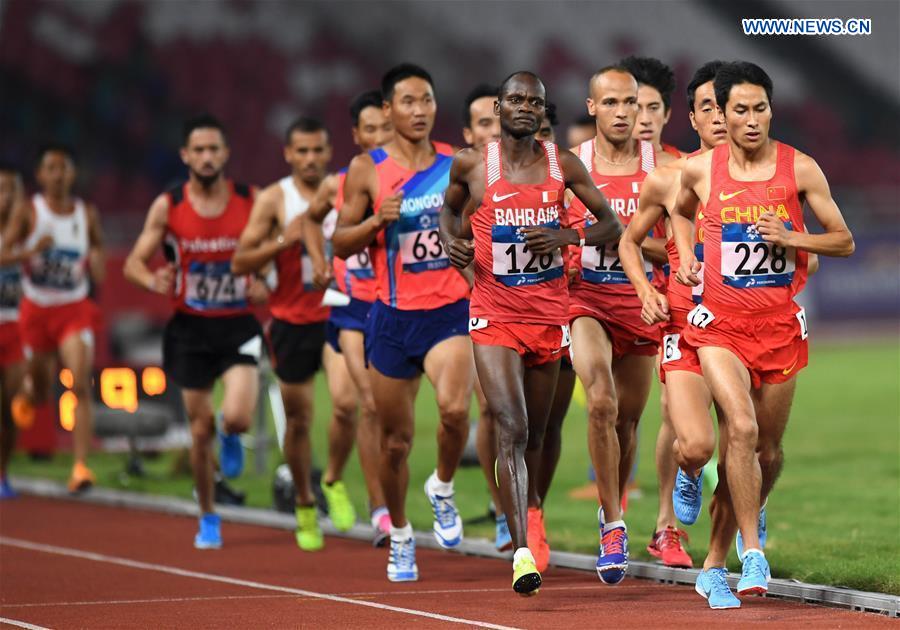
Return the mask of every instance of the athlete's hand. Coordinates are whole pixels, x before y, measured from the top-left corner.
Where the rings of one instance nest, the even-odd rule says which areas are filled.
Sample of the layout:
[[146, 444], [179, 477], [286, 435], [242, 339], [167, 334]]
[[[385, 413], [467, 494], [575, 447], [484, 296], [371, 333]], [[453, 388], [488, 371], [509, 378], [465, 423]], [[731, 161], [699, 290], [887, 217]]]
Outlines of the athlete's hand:
[[562, 235], [560, 229], [554, 229], [538, 227], [525, 227], [520, 230], [523, 235], [529, 250], [538, 255], [551, 254], [563, 247], [569, 244]]
[[286, 227], [283, 234], [284, 239], [283, 248], [286, 249], [295, 245], [302, 241], [303, 231], [303, 226], [302, 215], [297, 215]]
[[475, 253], [474, 244], [472, 240], [460, 238], [451, 238], [446, 242], [445, 247], [451, 262], [456, 267], [462, 269], [466, 268], [472, 261]]
[[791, 234], [786, 228], [784, 223], [776, 216], [774, 212], [768, 211], [760, 216], [756, 224], [757, 229], [765, 241], [770, 242], [781, 247], [788, 247]]
[[169, 295], [172, 290], [174, 282], [176, 269], [174, 264], [170, 263], [156, 269], [153, 273], [153, 277], [150, 285], [148, 289], [154, 292], [164, 295]]
[[579, 270], [576, 266], [572, 265], [567, 268], [567, 282], [568, 286], [575, 284], [579, 278]]
[[328, 288], [332, 281], [333, 277], [330, 265], [326, 265], [320, 266], [313, 263], [313, 283], [314, 287], [320, 290], [324, 290]]
[[41, 237], [31, 250], [31, 255], [39, 254], [46, 250], [51, 248], [54, 244], [54, 240], [52, 235], [45, 235]]
[[641, 296], [642, 304], [641, 319], [650, 326], [656, 323], [668, 321], [670, 317], [669, 312], [669, 305], [666, 297], [654, 289], [651, 289]]
[[378, 221], [379, 227], [383, 227], [387, 224], [400, 219], [400, 210], [404, 194], [402, 190], [399, 191], [383, 200], [378, 212], [374, 215]]
[[676, 275], [676, 280], [680, 283], [691, 287], [700, 285], [701, 281], [698, 275], [703, 265], [692, 255], [690, 261], [689, 265], [680, 264]]
[[265, 303], [269, 299], [270, 291], [266, 283], [262, 280], [251, 275], [248, 280], [247, 297], [250, 303], [256, 305], [260, 305]]

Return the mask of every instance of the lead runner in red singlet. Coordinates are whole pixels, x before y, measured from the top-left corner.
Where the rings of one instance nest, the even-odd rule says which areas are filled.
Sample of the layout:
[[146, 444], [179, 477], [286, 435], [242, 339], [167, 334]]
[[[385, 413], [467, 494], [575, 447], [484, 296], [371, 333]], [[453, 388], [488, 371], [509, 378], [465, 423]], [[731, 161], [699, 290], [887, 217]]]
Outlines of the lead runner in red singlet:
[[[484, 150], [464, 149], [455, 157], [442, 213], [443, 235], [454, 264], [463, 269], [475, 260], [475, 277], [469, 323], [478, 373], [498, 432], [499, 444], [496, 472], [501, 502], [506, 513], [515, 550], [513, 562], [513, 590], [523, 595], [537, 594], [542, 579], [527, 544], [526, 522], [529, 507], [540, 508], [535, 476], [539, 469], [542, 440], [559, 372], [559, 360], [569, 347], [567, 279], [560, 248], [569, 244], [612, 242], [620, 236], [621, 226], [577, 158], [549, 142], [539, 142], [535, 138], [546, 110], [545, 88], [539, 78], [531, 72], [516, 72], [501, 84], [495, 110], [501, 121], [501, 140], [489, 143]], [[567, 187], [574, 191], [594, 215], [595, 223], [586, 236], [584, 228], [565, 229], [564, 193]], [[480, 202], [470, 218], [472, 242], [461, 218], [471, 199]]]
[[[658, 327], [646, 325], [641, 319], [641, 302], [621, 267], [614, 244], [581, 248], [572, 258], [580, 268], [580, 277], [570, 288], [570, 316], [572, 323], [574, 368], [585, 387], [588, 410], [588, 438], [601, 507], [598, 511], [601, 539], [597, 568], [598, 576], [605, 584], [616, 584], [624, 578], [628, 560], [627, 534], [620, 504], [635, 455], [635, 431], [649, 394], [658, 344]], [[598, 136], [573, 149], [588, 169], [596, 186], [604, 193], [623, 225], [627, 225], [636, 210], [641, 182], [654, 167], [675, 160], [671, 155], [657, 153], [649, 142], [633, 140], [632, 133], [637, 113], [637, 81], [622, 66], [609, 66], [595, 73], [589, 84], [588, 112], [596, 119]], [[653, 262], [662, 263], [666, 260], [663, 239], [647, 239], [643, 247]], [[572, 201], [571, 218], [578, 224], [592, 220], [577, 199]], [[649, 277], [653, 270], [648, 264], [646, 271]]]
[[[192, 434], [191, 461], [201, 518], [194, 544], [197, 549], [221, 548], [220, 520], [213, 506], [214, 460], [211, 450], [215, 427], [212, 387], [221, 376], [225, 391], [220, 412], [222, 423], [220, 461], [223, 475], [230, 478], [239, 474], [244, 463], [240, 435], [250, 427], [258, 394], [258, 364], [263, 344], [261, 327], [250, 311], [250, 302], [263, 302], [267, 294], [264, 285], [250, 277], [232, 274], [231, 258], [250, 215], [255, 191], [224, 177], [229, 151], [223, 124], [210, 115], [201, 115], [185, 122], [181, 158], [189, 170], [189, 181], [157, 197], [151, 205], [145, 225], [125, 263], [124, 276], [138, 286], [171, 298], [174, 314], [166, 326], [163, 344], [163, 363], [166, 373], [180, 387]], [[149, 262], [162, 245], [169, 264], [151, 271]]]
[[469, 410], [474, 378], [471, 342], [467, 334], [469, 283], [452, 267], [440, 241], [438, 223], [452, 160], [452, 146], [430, 141], [436, 108], [431, 77], [423, 68], [405, 63], [389, 70], [382, 80], [383, 107], [395, 127], [395, 138], [383, 147], [358, 156], [352, 161], [344, 185], [344, 200], [333, 239], [334, 255], [345, 258], [370, 247], [377, 285], [377, 298], [369, 314], [365, 337], [366, 353], [382, 436], [381, 480], [392, 522], [391, 545], [387, 574], [392, 582], [418, 579], [414, 537], [406, 517], [405, 502], [409, 474], [407, 461], [414, 431], [414, 405], [422, 371], [434, 385], [440, 417], [437, 468], [424, 485], [434, 513], [433, 533], [441, 547], [454, 548], [462, 541], [462, 522], [454, 502], [453, 478], [467, 439]]
[[91, 380], [94, 350], [93, 323], [94, 308], [88, 297], [91, 283], [102, 282], [105, 270], [101, 225], [96, 207], [73, 195], [76, 167], [73, 152], [63, 145], [46, 145], [39, 152], [36, 178], [41, 190], [14, 210], [2, 238], [2, 264], [22, 263], [22, 294], [19, 310], [19, 326], [31, 380], [28, 406], [50, 404], [50, 395], [57, 376], [57, 355], [62, 366], [71, 371], [73, 379], [71, 390], [77, 398], [73, 436], [74, 465], [67, 485], [72, 493], [91, 487], [95, 478], [85, 462], [93, 434], [93, 417]]
[[[737, 586], [738, 594], [766, 593], [770, 566], [763, 553], [758, 523], [764, 490], [760, 468], [779, 468], [783, 455], [779, 446], [787, 423], [798, 372], [806, 365], [808, 328], [805, 312], [793, 299], [806, 282], [808, 253], [846, 257], [854, 251], [853, 239], [819, 166], [812, 158], [770, 137], [772, 81], [762, 68], [751, 63], [739, 62], [722, 65], [714, 80], [716, 100], [724, 113], [729, 142], [689, 160], [681, 175], [681, 187], [672, 220], [680, 264], [676, 280], [691, 287], [699, 284], [697, 259], [694, 254], [694, 219], [698, 204], [703, 203], [704, 301], [688, 314], [683, 341], [697, 350], [704, 376], [715, 400], [724, 410], [728, 436], [726, 466], [728, 488], [742, 540], [742, 576]], [[698, 589], [708, 599], [713, 592], [710, 573], [724, 574], [723, 567], [707, 567], [698, 577]], [[803, 204], [807, 203], [825, 233], [809, 234], [804, 231]]]

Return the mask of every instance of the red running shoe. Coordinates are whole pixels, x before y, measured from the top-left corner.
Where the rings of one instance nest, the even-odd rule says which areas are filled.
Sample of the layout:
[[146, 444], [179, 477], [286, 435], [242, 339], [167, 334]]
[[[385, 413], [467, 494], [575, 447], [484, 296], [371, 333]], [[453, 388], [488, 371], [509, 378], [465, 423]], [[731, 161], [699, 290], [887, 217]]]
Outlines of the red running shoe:
[[653, 556], [660, 559], [665, 566], [688, 568], [692, 568], [693, 564], [690, 556], [683, 547], [680, 539], [684, 537], [685, 541], [689, 540], [687, 533], [668, 525], [665, 530], [655, 533], [647, 547], [647, 551]]
[[534, 558], [536, 567], [539, 573], [543, 573], [547, 569], [549, 562], [550, 549], [547, 541], [543, 517], [543, 511], [539, 508], [529, 507], [527, 515], [527, 545]]

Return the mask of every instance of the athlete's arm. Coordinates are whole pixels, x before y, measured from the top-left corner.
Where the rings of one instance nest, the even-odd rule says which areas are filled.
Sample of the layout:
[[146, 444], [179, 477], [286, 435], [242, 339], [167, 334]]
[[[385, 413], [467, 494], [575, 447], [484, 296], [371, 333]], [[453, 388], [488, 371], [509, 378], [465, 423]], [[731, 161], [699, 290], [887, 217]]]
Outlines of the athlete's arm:
[[[594, 216], [597, 221], [585, 230], [585, 245], [596, 245], [616, 241], [620, 238], [623, 230], [622, 225], [615, 213], [610, 207], [606, 199], [597, 187], [581, 160], [572, 152], [560, 151], [559, 160], [567, 186]], [[580, 240], [576, 239], [573, 244], [578, 244]]]
[[313, 269], [313, 285], [319, 289], [326, 289], [330, 284], [332, 279], [331, 266], [325, 252], [325, 238], [321, 222], [314, 219], [307, 211], [294, 219], [291, 224], [298, 223], [304, 248], [310, 259]]
[[175, 271], [171, 263], [163, 266], [154, 271], [150, 270], [148, 263], [163, 242], [167, 229], [169, 206], [169, 197], [164, 194], [157, 197], [151, 206], [143, 229], [126, 260], [123, 270], [125, 278], [142, 288], [165, 295], [169, 294], [172, 288]]
[[8, 265], [19, 264], [53, 245], [53, 237], [47, 234], [39, 240], [30, 251], [21, 246], [27, 238], [31, 228], [32, 207], [30, 201], [24, 199], [12, 209], [7, 225], [2, 234], [2, 247], [0, 247], [0, 265]]
[[767, 212], [760, 216], [757, 227], [764, 240], [782, 247], [792, 247], [816, 254], [837, 257], [848, 257], [854, 252], [855, 246], [853, 238], [836, 203], [832, 197], [828, 183], [818, 164], [810, 156], [797, 152], [795, 159], [795, 175], [799, 194], [805, 198], [816, 218], [825, 231], [821, 234], [811, 234], [804, 232], [787, 230], [781, 220], [772, 212]]
[[92, 204], [87, 204], [87, 216], [89, 240], [89, 248], [88, 257], [90, 274], [92, 281], [96, 284], [100, 284], [104, 281], [106, 274], [106, 260], [102, 227], [97, 208]]
[[644, 260], [641, 254], [641, 246], [649, 233], [664, 214], [666, 199], [672, 186], [676, 180], [669, 169], [657, 169], [646, 176], [641, 188], [638, 209], [622, 235], [618, 247], [618, 255], [625, 272], [643, 303], [642, 316], [650, 317], [649, 323], [668, 320], [669, 306], [666, 297], [658, 292], [647, 279], [644, 269]]
[[472, 170], [481, 163], [481, 155], [473, 149], [464, 149], [454, 156], [450, 172], [449, 184], [445, 192], [443, 205], [440, 214], [440, 238], [452, 264], [459, 269], [465, 269], [474, 259], [474, 245], [469, 234], [464, 234], [462, 218], [471, 198], [468, 179]]
[[279, 253], [298, 242], [301, 230], [299, 225], [292, 230], [285, 229], [282, 235], [272, 239], [273, 228], [277, 226], [279, 196], [283, 193], [277, 185], [272, 185], [263, 190], [256, 198], [247, 223], [242, 232], [231, 262], [231, 270], [233, 274], [242, 275], [262, 270]]
[[337, 174], [330, 174], [321, 183], [309, 205], [306, 215], [313, 221], [321, 225], [325, 218], [335, 206], [335, 201], [340, 179]]
[[378, 181], [374, 163], [368, 153], [357, 155], [351, 162], [344, 183], [344, 198], [332, 243], [335, 255], [341, 258], [346, 258], [362, 251], [373, 241], [377, 234], [387, 223], [397, 220], [403, 195], [402, 191], [384, 199], [379, 211], [366, 218], [366, 210], [373, 205], [377, 194]]
[[[673, 232], [673, 236], [679, 256], [680, 264], [676, 274], [677, 281], [688, 286], [696, 286], [700, 284], [700, 280], [697, 274], [701, 267], [693, 252], [694, 224], [696, 212], [700, 202], [696, 188], [708, 167], [708, 160], [697, 158], [688, 161], [681, 173], [680, 187], [675, 205], [670, 214], [670, 219]], [[705, 170], [703, 164], [707, 164]]]

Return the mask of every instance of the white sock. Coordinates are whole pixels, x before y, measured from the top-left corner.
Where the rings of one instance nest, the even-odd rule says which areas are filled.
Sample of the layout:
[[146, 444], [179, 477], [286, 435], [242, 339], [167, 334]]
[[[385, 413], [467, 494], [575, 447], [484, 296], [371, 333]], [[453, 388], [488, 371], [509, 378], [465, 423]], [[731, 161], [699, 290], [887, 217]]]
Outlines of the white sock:
[[514, 564], [519, 561], [522, 557], [526, 557], [534, 561], [531, 551], [527, 547], [523, 547], [517, 549], [514, 554], [513, 559]]
[[401, 541], [405, 541], [413, 538], [413, 530], [409, 522], [403, 527], [398, 528], [392, 525], [390, 529], [390, 536], [392, 540]]
[[618, 520], [616, 521], [607, 522], [604, 527], [603, 532], [604, 534], [613, 529], [618, 528], [625, 528], [627, 533], [627, 528], [624, 520]]
[[429, 478], [428, 483], [430, 492], [439, 496], [446, 497], [451, 496], [454, 492], [454, 485], [452, 480], [446, 482], [439, 480], [436, 469]]
[[755, 548], [751, 548], [749, 549], [745, 549], [743, 557], [741, 558], [742, 562], [743, 560], [748, 554], [753, 553], [757, 553], [762, 556], [765, 557], [764, 553], [762, 550]]

